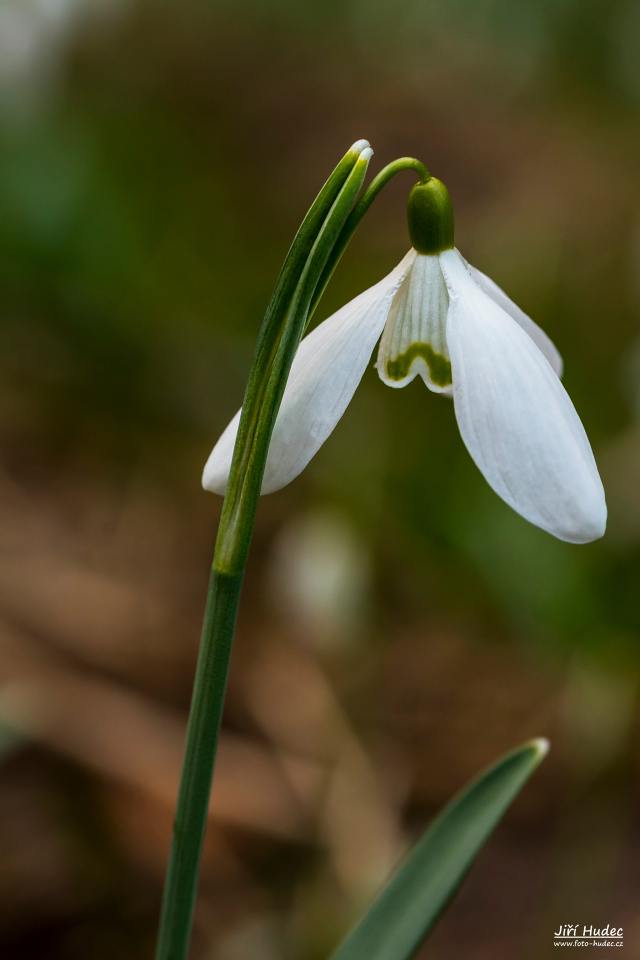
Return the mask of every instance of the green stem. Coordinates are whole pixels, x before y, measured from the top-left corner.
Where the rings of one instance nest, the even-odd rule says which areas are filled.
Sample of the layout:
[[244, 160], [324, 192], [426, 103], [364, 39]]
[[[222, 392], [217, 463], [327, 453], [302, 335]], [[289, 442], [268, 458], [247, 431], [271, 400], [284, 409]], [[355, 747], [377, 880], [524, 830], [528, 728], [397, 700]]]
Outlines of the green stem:
[[176, 960], [187, 956], [198, 878], [199, 866], [208, 812], [210, 791], [226, 687], [229, 664], [242, 581], [242, 577], [220, 574], [211, 570], [186, 740], [186, 746], [174, 825], [173, 849], [167, 872], [156, 955], [159, 960]]
[[363, 161], [359, 151], [350, 151], [340, 162], [311, 207], [289, 251], [262, 324], [245, 398], [217, 537], [192, 698], [171, 853], [165, 883], [156, 956], [156, 960], [183, 960], [187, 958], [212, 778], [241, 587], [271, 433], [295, 350], [303, 331], [313, 291], [360, 190], [368, 164], [368, 153]]

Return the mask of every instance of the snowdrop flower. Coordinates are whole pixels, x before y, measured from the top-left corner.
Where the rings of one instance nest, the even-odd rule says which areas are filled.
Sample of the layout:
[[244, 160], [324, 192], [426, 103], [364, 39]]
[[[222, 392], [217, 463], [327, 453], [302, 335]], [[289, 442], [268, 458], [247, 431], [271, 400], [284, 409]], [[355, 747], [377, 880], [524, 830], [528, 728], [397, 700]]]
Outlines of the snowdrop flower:
[[[340, 309], [303, 339], [296, 353], [273, 434], [261, 493], [270, 493], [290, 483], [306, 466], [339, 422], [368, 365], [376, 343], [380, 340], [376, 368], [384, 384], [400, 389], [419, 375], [429, 390], [452, 398], [462, 441], [488, 483], [501, 498], [526, 519], [560, 539], [580, 544], [602, 537], [607, 522], [604, 491], [585, 430], [560, 380], [562, 360], [551, 340], [492, 280], [466, 262], [453, 243], [453, 214], [448, 192], [440, 180], [432, 178], [411, 190], [408, 212], [412, 248], [390, 274]], [[239, 412], [216, 443], [203, 471], [203, 487], [219, 494], [225, 490], [239, 419]]]

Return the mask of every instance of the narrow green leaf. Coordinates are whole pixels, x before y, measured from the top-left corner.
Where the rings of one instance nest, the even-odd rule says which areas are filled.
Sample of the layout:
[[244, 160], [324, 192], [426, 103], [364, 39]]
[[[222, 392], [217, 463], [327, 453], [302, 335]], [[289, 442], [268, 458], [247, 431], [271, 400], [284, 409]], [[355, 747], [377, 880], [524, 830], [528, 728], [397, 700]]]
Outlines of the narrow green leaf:
[[[292, 262], [284, 267], [278, 284], [287, 289], [293, 286], [289, 300], [279, 294], [271, 301], [277, 306], [269, 309], [263, 325], [244, 397], [225, 498], [223, 502], [214, 557], [214, 569], [225, 574], [235, 574], [242, 570], [245, 564], [272, 431], [295, 353], [304, 330], [314, 292], [318, 281], [360, 192], [372, 153], [368, 147], [359, 152], [351, 151], [356, 157], [318, 230], [305, 261], [299, 252], [289, 258]], [[291, 246], [305, 250], [311, 228], [303, 225], [299, 233], [304, 240]], [[294, 271], [294, 264], [301, 269], [294, 283], [289, 283]], [[316, 225], [319, 218], [315, 213], [307, 218], [312, 225]]]
[[435, 820], [401, 865], [363, 918], [333, 954], [333, 960], [408, 960], [414, 953], [455, 893], [478, 853], [513, 800], [549, 750], [547, 740], [538, 739], [530, 742], [508, 754], [487, 770], [456, 796]]

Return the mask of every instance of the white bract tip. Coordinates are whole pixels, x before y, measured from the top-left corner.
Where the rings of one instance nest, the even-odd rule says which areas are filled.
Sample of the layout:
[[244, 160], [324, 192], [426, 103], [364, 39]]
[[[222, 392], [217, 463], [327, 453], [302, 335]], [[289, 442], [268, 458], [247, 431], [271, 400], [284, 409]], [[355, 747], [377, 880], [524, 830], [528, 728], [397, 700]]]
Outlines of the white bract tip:
[[355, 142], [351, 145], [349, 152], [353, 151], [359, 153], [365, 149], [370, 146], [369, 141], [365, 139], [360, 139]]
[[373, 155], [374, 151], [369, 145], [361, 151], [359, 159], [368, 162]]
[[531, 744], [532, 748], [539, 754], [541, 758], [545, 757], [548, 753], [550, 748], [550, 743], [548, 739], [543, 737], [532, 739]]

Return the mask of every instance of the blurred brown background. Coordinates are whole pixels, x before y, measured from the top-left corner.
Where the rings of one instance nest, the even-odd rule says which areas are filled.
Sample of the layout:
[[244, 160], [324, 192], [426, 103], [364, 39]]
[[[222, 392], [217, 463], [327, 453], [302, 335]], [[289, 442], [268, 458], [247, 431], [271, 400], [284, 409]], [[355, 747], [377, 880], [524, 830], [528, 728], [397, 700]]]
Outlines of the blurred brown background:
[[[366, 136], [376, 148], [372, 171], [400, 154], [415, 154], [448, 183], [456, 206], [458, 244], [469, 259], [496, 279], [554, 337], [566, 360], [565, 381], [589, 432], [608, 493], [610, 524], [604, 541], [581, 548], [554, 541], [510, 512], [488, 489], [461, 445], [450, 404], [428, 393], [418, 380], [404, 391], [387, 391], [370, 370], [344, 420], [306, 472], [291, 487], [262, 501], [240, 619], [195, 932], [194, 960], [321, 960], [436, 810], [485, 763], [533, 734], [552, 738], [552, 754], [503, 822], [423, 954], [435, 960], [539, 960], [552, 954], [552, 933], [562, 922], [613, 923], [626, 929], [625, 957], [640, 956], [638, 653], [640, 548], [640, 292], [638, 4], [627, 0], [459, 0], [452, 2], [203, 3], [3, 0], [0, 10], [0, 511], [0, 887], [2, 960], [151, 957], [208, 569], [220, 500], [200, 491], [201, 464], [241, 398], [257, 326], [291, 235], [328, 171], [352, 140]], [[408, 247], [403, 205], [412, 178], [404, 174], [384, 192], [357, 235], [320, 307], [319, 319], [388, 271]]]

